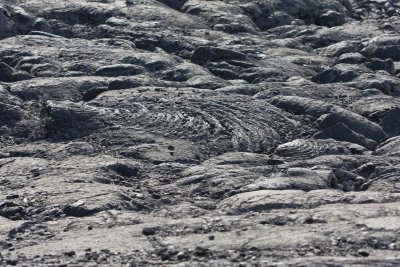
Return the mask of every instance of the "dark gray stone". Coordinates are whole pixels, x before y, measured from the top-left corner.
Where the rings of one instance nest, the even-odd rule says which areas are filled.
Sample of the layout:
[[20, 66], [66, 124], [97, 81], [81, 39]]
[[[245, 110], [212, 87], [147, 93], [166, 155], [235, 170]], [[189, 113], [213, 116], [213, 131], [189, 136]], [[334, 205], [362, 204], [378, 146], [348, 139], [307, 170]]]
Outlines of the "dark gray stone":
[[315, 134], [314, 137], [320, 139], [327, 139], [331, 138], [340, 141], [345, 141], [361, 145], [371, 150], [373, 150], [376, 148], [377, 144], [376, 142], [370, 139], [368, 139], [362, 135], [357, 133], [348, 127], [346, 124], [342, 123], [337, 123]]
[[382, 127], [385, 132], [391, 137], [395, 136], [400, 135], [400, 108], [396, 107], [396, 108], [390, 110], [382, 119]]
[[134, 65], [128, 64], [115, 64], [117, 65], [112, 65], [101, 67], [96, 70], [93, 75], [98, 76], [114, 77], [123, 76], [129, 76], [141, 74], [143, 72], [142, 68], [139, 67]]
[[201, 46], [196, 49], [193, 54], [191, 58], [191, 61], [196, 64], [203, 65], [204, 65], [209, 62], [227, 60], [246, 60], [246, 55], [242, 53], [227, 49], [207, 46]]

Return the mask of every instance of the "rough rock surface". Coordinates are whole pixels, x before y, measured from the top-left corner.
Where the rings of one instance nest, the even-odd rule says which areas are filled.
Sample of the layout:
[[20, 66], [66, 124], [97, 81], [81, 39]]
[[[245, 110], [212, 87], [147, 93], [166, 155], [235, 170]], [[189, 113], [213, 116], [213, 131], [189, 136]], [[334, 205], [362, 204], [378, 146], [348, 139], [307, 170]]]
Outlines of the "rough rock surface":
[[27, 0], [0, 0], [0, 265], [41, 266], [400, 266], [400, 4], [393, 0]]

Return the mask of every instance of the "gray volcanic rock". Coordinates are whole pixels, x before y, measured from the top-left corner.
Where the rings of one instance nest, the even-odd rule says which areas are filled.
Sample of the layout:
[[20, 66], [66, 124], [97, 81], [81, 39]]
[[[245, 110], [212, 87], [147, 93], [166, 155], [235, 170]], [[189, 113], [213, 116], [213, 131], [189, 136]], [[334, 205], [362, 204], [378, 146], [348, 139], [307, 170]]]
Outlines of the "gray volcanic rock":
[[378, 37], [374, 38], [367, 43], [365, 48], [362, 51], [363, 54], [368, 57], [377, 57], [383, 59], [391, 59], [396, 61], [400, 59], [399, 53], [400, 45], [400, 40], [398, 36], [394, 35], [385, 35]]
[[139, 68], [134, 65], [128, 64], [118, 64], [116, 65], [112, 65], [101, 67], [96, 70], [93, 75], [98, 76], [109, 76], [113, 77], [118, 76], [131, 76], [139, 74], [143, 71]]
[[218, 208], [225, 212], [234, 214], [243, 213], [251, 211], [260, 212], [277, 209], [288, 209], [295, 208], [318, 207], [323, 205], [339, 203], [343, 203], [355, 204], [364, 202], [366, 199], [370, 199], [371, 203], [397, 202], [400, 197], [400, 194], [390, 194], [389, 199], [387, 193], [372, 193], [374, 192], [350, 193], [344, 194], [343, 192], [331, 190], [315, 190], [310, 192], [306, 192], [298, 190], [261, 190], [248, 193], [242, 193], [226, 199], [220, 203]]
[[400, 98], [400, 3], [389, 0], [56, 0], [1, 0], [0, 8], [0, 266], [400, 266]]
[[99, 117], [106, 113], [96, 108], [92, 108], [85, 105], [80, 105], [69, 101], [55, 102], [50, 102], [50, 101], [45, 104], [45, 109], [48, 119], [46, 127], [48, 137], [51, 138], [57, 137], [69, 139], [74, 139], [88, 134], [101, 128], [102, 127], [102, 123]]
[[370, 139], [377, 141], [384, 139], [386, 135], [380, 126], [374, 123], [369, 121], [363, 117], [357, 114], [349, 112], [344, 111], [340, 113], [341, 109], [339, 112], [333, 112], [326, 115], [322, 115], [317, 121], [319, 127], [324, 128], [328, 127], [337, 123], [343, 123], [350, 126], [353, 130], [361, 134]]
[[27, 72], [23, 71], [17, 71], [9, 66], [3, 62], [1, 62], [0, 65], [0, 73], [1, 71], [0, 81], [5, 82], [12, 82], [22, 80], [26, 80], [31, 78], [31, 77]]
[[227, 60], [231, 59], [240, 60], [246, 60], [246, 56], [244, 54], [236, 52], [231, 50], [218, 48], [214, 47], [198, 47], [193, 53], [191, 60], [194, 64], [204, 65], [209, 62], [219, 60]]
[[327, 139], [331, 138], [340, 141], [345, 141], [350, 142], [361, 145], [371, 150], [373, 150], [377, 145], [377, 144], [374, 140], [367, 138], [364, 136], [354, 131], [345, 124], [343, 123], [336, 123], [315, 134], [314, 137], [321, 139]]
[[354, 144], [355, 143], [342, 142], [331, 139], [322, 140], [316, 139], [317, 140], [307, 139], [297, 139], [290, 142], [279, 145], [275, 150], [274, 153], [282, 157], [289, 157], [303, 159], [310, 158], [314, 158], [318, 156], [325, 155], [341, 155], [362, 154], [367, 151], [364, 147]]
[[389, 139], [388, 139], [384, 142], [375, 150], [374, 154], [382, 156], [398, 156], [400, 153], [400, 138], [397, 136]]
[[382, 126], [385, 132], [390, 136], [396, 136], [400, 135], [400, 108], [396, 107], [387, 112], [385, 116], [382, 119]]

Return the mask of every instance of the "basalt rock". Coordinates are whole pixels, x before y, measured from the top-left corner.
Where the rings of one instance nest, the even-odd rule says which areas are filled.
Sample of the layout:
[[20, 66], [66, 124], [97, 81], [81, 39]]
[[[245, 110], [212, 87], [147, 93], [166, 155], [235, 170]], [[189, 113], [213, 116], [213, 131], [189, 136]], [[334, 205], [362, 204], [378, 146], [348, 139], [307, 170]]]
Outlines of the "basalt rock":
[[377, 266], [399, 266], [400, 202], [400, 3], [389, 0], [56, 0], [3, 0], [0, 6], [0, 266]]

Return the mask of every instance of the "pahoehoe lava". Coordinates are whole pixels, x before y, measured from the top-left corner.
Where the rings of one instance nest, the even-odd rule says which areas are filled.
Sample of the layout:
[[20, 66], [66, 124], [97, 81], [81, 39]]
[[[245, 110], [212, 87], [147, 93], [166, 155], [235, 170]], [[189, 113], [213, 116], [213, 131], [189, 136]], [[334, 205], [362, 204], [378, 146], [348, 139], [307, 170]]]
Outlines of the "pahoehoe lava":
[[392, 0], [33, 0], [0, 0], [0, 266], [400, 266], [400, 2]]

